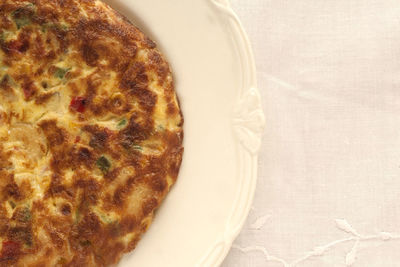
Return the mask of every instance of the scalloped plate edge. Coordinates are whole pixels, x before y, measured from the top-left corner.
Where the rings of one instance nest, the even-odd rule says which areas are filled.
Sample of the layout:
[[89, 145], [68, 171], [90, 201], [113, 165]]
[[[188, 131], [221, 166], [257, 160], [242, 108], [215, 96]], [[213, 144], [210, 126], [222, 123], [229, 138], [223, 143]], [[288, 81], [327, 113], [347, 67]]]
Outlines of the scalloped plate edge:
[[232, 9], [228, 0], [207, 0], [216, 8], [226, 22], [233, 37], [240, 58], [240, 62], [243, 75], [241, 89], [237, 96], [236, 104], [232, 112], [231, 121], [232, 130], [237, 141], [235, 147], [238, 157], [239, 166], [238, 175], [239, 184], [236, 194], [235, 200], [225, 230], [217, 239], [214, 245], [210, 247], [206, 253], [196, 266], [199, 267], [216, 267], [220, 265], [229, 252], [234, 240], [239, 234], [249, 213], [254, 196], [257, 180], [257, 166], [258, 154], [261, 144], [261, 138], [265, 125], [265, 119], [261, 103], [261, 98], [257, 86], [256, 69], [253, 54], [249, 40], [239, 19]]

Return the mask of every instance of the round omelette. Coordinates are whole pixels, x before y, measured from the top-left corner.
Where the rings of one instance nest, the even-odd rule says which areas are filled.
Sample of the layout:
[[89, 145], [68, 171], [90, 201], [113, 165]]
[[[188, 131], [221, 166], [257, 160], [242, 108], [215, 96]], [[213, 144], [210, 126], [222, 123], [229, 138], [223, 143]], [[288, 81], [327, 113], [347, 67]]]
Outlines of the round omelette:
[[0, 238], [0, 266], [108, 266], [117, 263], [123, 254], [133, 250], [151, 222], [155, 212], [177, 178], [182, 158], [183, 120], [174, 88], [170, 67], [153, 42], [122, 16], [99, 0], [1, 0], [0, 5]]

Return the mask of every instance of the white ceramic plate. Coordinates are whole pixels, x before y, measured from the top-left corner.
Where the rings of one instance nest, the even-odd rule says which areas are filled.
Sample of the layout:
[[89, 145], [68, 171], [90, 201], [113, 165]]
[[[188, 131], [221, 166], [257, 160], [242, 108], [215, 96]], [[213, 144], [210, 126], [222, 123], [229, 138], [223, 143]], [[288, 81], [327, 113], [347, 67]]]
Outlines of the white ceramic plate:
[[158, 212], [154, 222], [134, 252], [123, 259], [119, 266], [161, 267], [219, 266], [241, 228], [248, 213], [256, 184], [257, 154], [264, 122], [259, 95], [256, 89], [255, 69], [251, 50], [244, 32], [237, 18], [230, 8], [228, 2], [223, 0], [104, 0], [123, 14], [155, 41], [170, 63], [174, 72], [176, 88], [181, 104], [185, 120], [185, 153], [178, 181]]

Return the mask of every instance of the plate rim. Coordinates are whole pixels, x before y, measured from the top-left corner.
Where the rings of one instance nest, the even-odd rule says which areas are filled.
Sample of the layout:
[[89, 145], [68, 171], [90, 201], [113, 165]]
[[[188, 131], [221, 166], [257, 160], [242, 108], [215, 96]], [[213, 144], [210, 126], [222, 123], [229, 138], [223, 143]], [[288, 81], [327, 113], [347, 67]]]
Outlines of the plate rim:
[[260, 94], [257, 85], [256, 67], [253, 53], [250, 41], [238, 17], [232, 8], [229, 0], [208, 0], [216, 10], [224, 21], [234, 40], [235, 46], [238, 53], [242, 76], [242, 84], [236, 98], [236, 103], [231, 115], [231, 127], [234, 134], [235, 146], [239, 162], [237, 179], [239, 184], [232, 209], [224, 231], [207, 251], [195, 267], [219, 267], [227, 255], [234, 241], [241, 231], [248, 216], [254, 197], [257, 181], [258, 155], [261, 144], [261, 139], [265, 124], [265, 116], [262, 107]]

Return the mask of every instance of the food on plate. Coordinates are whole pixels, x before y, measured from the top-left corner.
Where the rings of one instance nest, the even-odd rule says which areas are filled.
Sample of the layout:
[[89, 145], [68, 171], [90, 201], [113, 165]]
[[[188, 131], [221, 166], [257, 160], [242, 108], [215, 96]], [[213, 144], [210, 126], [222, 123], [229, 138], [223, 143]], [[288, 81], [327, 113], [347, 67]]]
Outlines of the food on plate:
[[151, 223], [155, 212], [177, 178], [183, 153], [183, 119], [174, 89], [170, 67], [153, 42], [127, 20], [103, 2], [96, 0], [2, 0], [0, 4], [0, 249], [0, 266], [107, 266], [117, 263], [123, 254], [132, 250]]

